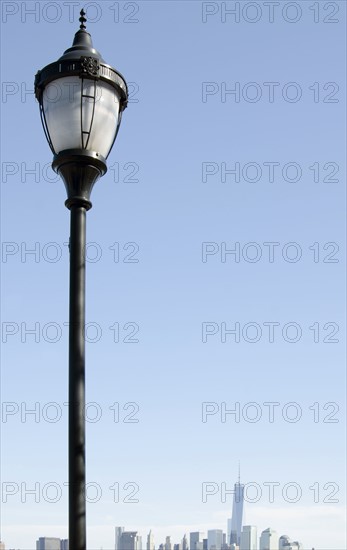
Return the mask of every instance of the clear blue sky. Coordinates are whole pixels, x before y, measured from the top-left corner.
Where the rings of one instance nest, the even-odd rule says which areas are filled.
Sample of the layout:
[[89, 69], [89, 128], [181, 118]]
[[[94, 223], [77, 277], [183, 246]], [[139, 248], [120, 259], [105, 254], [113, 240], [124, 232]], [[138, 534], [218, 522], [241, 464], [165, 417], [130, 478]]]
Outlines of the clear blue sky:
[[[94, 188], [87, 226], [89, 262], [87, 272], [87, 401], [96, 403], [87, 410], [91, 420], [87, 427], [87, 475], [90, 488], [88, 512], [88, 548], [114, 547], [114, 525], [146, 533], [152, 527], [157, 545], [169, 534], [178, 543], [186, 531], [224, 528], [231, 513], [231, 497], [222, 502], [222, 487], [232, 488], [241, 461], [241, 481], [251, 484], [245, 510], [247, 523], [301, 540], [306, 548], [344, 550], [344, 433], [345, 303], [346, 5], [344, 1], [252, 2], [205, 2], [193, 1], [87, 2], [87, 29], [105, 60], [123, 73], [133, 92], [105, 176]], [[2, 401], [2, 487], [1, 536], [8, 548], [32, 549], [38, 536], [67, 536], [67, 410], [67, 366], [68, 260], [69, 212], [64, 206], [65, 189], [50, 169], [51, 154], [42, 131], [38, 107], [32, 93], [35, 71], [55, 60], [71, 45], [82, 2], [2, 2], [2, 277]], [[217, 491], [203, 502], [202, 487], [209, 481]], [[240, 342], [226, 332], [239, 322]], [[222, 411], [240, 406], [240, 421]], [[240, 245], [239, 261], [225, 251]], [[202, 421], [202, 403], [208, 403], [211, 414]], [[268, 495], [268, 482], [276, 483], [273, 503]], [[125, 502], [138, 484], [137, 502]], [[274, 403], [274, 422], [269, 422], [269, 402]], [[38, 417], [24, 414], [36, 405]], [[241, 169], [239, 178], [228, 172], [235, 167]], [[24, 493], [36, 486], [38, 497]], [[25, 332], [37, 324], [37, 336]], [[113, 501], [118, 482], [120, 503]], [[36, 247], [37, 257], [24, 252]], [[114, 341], [119, 322], [119, 343]], [[113, 420], [119, 406], [119, 423]], [[257, 500], [254, 487], [262, 488]], [[301, 497], [293, 501], [300, 485]]]

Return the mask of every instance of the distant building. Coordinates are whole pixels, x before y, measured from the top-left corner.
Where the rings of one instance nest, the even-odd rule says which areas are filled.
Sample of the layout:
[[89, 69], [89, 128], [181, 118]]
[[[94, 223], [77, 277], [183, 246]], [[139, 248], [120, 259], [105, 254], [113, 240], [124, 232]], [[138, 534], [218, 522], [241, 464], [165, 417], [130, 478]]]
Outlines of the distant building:
[[5, 543], [1, 541], [0, 542], [0, 550], [5, 550]]
[[279, 546], [279, 538], [276, 531], [273, 530], [269, 528], [268, 528], [262, 532], [260, 537], [259, 546], [259, 550], [278, 550]]
[[279, 547], [278, 545], [279, 550], [283, 550], [290, 545], [290, 540], [288, 536], [286, 535], [282, 535], [279, 539]]
[[257, 528], [254, 526], [244, 526], [241, 534], [240, 549], [241, 550], [257, 550], [258, 546], [257, 535]]
[[120, 550], [120, 542], [121, 536], [124, 531], [124, 527], [115, 527], [115, 550]]
[[242, 524], [243, 518], [244, 490], [244, 485], [240, 483], [240, 476], [238, 482], [234, 484], [233, 503], [231, 523], [228, 522], [229, 537], [228, 542], [230, 544], [240, 545], [241, 535], [243, 523]]
[[297, 541], [291, 541], [289, 537], [286, 535], [282, 535], [279, 540], [279, 547], [278, 545], [279, 550], [303, 550], [303, 547], [301, 543]]
[[124, 527], [115, 527], [115, 550], [142, 550], [142, 537], [137, 535], [137, 531], [124, 531]]
[[231, 537], [231, 532], [232, 518], [228, 518], [227, 521], [227, 541], [230, 545]]
[[189, 550], [189, 548], [186, 534], [184, 534], [182, 541], [182, 550]]
[[203, 550], [203, 533], [201, 532], [190, 532], [190, 542], [189, 549], [192, 550]]
[[153, 535], [151, 529], [147, 537], [147, 541], [146, 550], [155, 550], [154, 536]]
[[137, 531], [124, 531], [121, 536], [120, 541], [120, 550], [137, 550]]
[[165, 546], [165, 550], [172, 550], [172, 548], [171, 537], [169, 536], [166, 537]]
[[40, 537], [36, 542], [36, 550], [61, 550], [61, 539], [59, 538], [45, 537]]
[[212, 530], [208, 530], [208, 550], [220, 550], [222, 549], [223, 541], [223, 531], [219, 529], [216, 529]]

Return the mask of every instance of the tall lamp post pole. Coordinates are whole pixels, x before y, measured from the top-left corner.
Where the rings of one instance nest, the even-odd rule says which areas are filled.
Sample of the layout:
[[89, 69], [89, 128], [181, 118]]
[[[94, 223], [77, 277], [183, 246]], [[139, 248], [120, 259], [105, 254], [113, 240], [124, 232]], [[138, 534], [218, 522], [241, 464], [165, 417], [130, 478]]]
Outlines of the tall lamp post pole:
[[85, 258], [86, 236], [86, 213], [92, 206], [90, 195], [95, 182], [107, 172], [106, 160], [117, 136], [123, 110], [127, 107], [128, 93], [127, 85], [121, 74], [105, 62], [98, 51], [94, 49], [90, 35], [86, 30], [85, 11], [80, 12], [80, 29], [76, 32], [73, 44], [57, 61], [46, 66], [35, 75], [35, 94], [40, 106], [41, 118], [46, 138], [54, 155], [52, 167], [63, 179], [67, 193], [66, 207], [70, 210], [70, 299], [69, 322], [69, 452], [68, 456], [69, 486], [69, 550], [86, 550], [86, 504], [85, 489], [86, 477], [85, 454]]

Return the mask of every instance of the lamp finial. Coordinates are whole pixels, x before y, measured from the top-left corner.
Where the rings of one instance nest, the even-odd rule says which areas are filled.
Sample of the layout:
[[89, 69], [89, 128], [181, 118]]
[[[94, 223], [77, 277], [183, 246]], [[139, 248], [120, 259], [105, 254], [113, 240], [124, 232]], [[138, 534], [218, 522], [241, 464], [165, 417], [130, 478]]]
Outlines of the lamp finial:
[[86, 15], [86, 12], [82, 8], [80, 12], [80, 19], [79, 17], [80, 24], [80, 28], [81, 30], [85, 30], [86, 28], [85, 24], [87, 20], [86, 19], [84, 16]]

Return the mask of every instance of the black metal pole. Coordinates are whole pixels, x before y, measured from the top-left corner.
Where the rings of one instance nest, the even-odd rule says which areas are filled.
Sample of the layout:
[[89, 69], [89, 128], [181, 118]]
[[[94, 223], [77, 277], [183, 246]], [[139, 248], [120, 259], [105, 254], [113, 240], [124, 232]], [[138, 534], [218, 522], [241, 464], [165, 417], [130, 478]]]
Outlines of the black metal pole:
[[86, 208], [78, 204], [71, 204], [70, 249], [70, 303], [69, 326], [69, 550], [86, 550], [86, 510], [85, 487], [85, 256], [86, 234]]
[[72, 150], [68, 150], [55, 155], [52, 167], [63, 179], [68, 197], [64, 204], [70, 211], [70, 304], [69, 327], [69, 443], [68, 459], [69, 479], [69, 550], [86, 550], [86, 506], [85, 483], [86, 475], [85, 452], [85, 280], [86, 260], [85, 256], [86, 240], [86, 213], [92, 206], [90, 195], [95, 182], [107, 171], [105, 160], [98, 157], [97, 153]]

